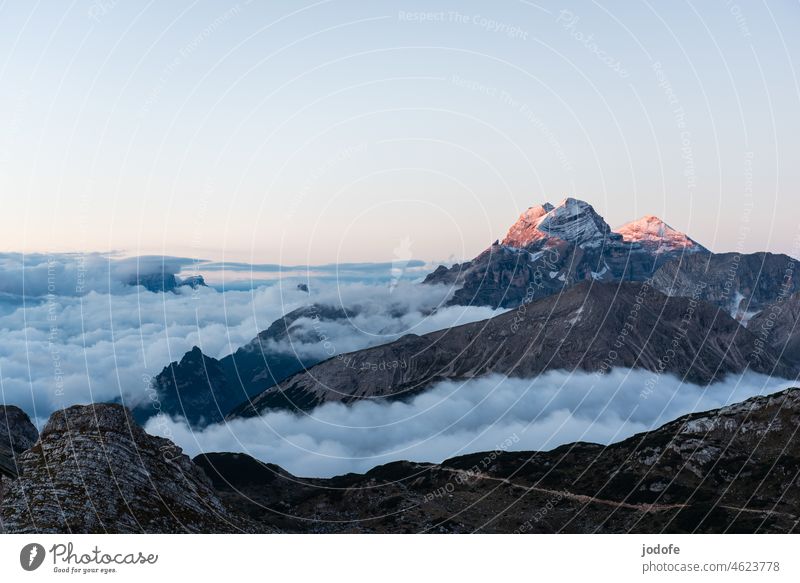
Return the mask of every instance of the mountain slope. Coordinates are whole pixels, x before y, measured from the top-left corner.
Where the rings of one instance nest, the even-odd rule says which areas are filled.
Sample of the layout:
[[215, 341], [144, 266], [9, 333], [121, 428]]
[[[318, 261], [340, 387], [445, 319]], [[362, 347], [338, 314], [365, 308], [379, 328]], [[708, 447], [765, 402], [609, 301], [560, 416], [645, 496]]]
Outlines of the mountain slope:
[[145, 434], [121, 405], [100, 404], [87, 406], [75, 406], [55, 412], [50, 418], [36, 444], [17, 457], [22, 473], [4, 493], [0, 510], [3, 528], [9, 533], [101, 533], [238, 532], [249, 529], [248, 522], [228, 511], [212, 490], [207, 476], [169, 440]]
[[687, 255], [663, 265], [653, 276], [653, 285], [668, 295], [677, 295], [701, 299], [723, 308], [739, 321], [746, 323], [749, 318], [782, 296], [800, 291], [800, 278], [792, 277], [796, 260], [786, 255], [760, 252], [748, 254], [731, 253]]
[[755, 351], [755, 337], [721, 310], [707, 304], [680, 297], [669, 298], [645, 285], [636, 283], [610, 284], [585, 283], [494, 318], [420, 336], [408, 335], [392, 343], [343, 355], [323, 362], [268, 389], [232, 411], [228, 418], [255, 415], [268, 409], [308, 410], [328, 401], [352, 402], [360, 399], [408, 397], [443, 379], [464, 380], [495, 372], [525, 379], [553, 369], [579, 370], [603, 372], [617, 366], [667, 372], [694, 383], [706, 384], [724, 375], [749, 369], [785, 377], [794, 374], [794, 368], [776, 358], [772, 350]]
[[330, 479], [298, 478], [273, 465], [262, 463], [243, 454], [207, 454], [194, 459], [207, 472], [220, 497], [233, 509], [259, 523], [265, 531], [276, 527], [288, 532], [345, 532], [630, 533], [725, 533], [798, 532], [800, 521], [800, 495], [797, 485], [800, 474], [800, 389], [790, 389], [765, 397], [758, 397], [716, 410], [684, 416], [657, 429], [608, 446], [578, 442], [546, 452], [497, 451], [471, 454], [435, 464], [397, 462], [375, 468], [365, 474], [349, 474]]
[[764, 345], [772, 347], [776, 352], [781, 353], [790, 360], [800, 364], [800, 293], [796, 293], [786, 298], [782, 297], [751, 318], [747, 324], [748, 328]]

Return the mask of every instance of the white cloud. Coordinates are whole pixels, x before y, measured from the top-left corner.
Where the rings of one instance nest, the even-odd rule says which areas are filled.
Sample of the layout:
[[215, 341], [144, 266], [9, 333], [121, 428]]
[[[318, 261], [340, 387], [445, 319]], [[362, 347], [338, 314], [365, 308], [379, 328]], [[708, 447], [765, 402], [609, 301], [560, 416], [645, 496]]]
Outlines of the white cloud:
[[[296, 280], [246, 290], [220, 291], [213, 288], [180, 288], [178, 293], [150, 293], [139, 287], [123, 286], [75, 294], [72, 278], [77, 277], [75, 257], [60, 255], [55, 265], [45, 256], [25, 256], [24, 267], [20, 254], [0, 254], [1, 281], [9, 294], [23, 291], [21, 275], [24, 271], [26, 298], [14, 297], [0, 313], [0, 401], [20, 406], [41, 420], [58, 408], [80, 403], [107, 401], [123, 396], [133, 404], [145, 398], [150, 377], [197, 344], [209, 356], [221, 358], [252, 339], [281, 315], [309, 302], [321, 302], [333, 305], [360, 306], [362, 312], [351, 323], [324, 324], [325, 332], [338, 351], [353, 350], [389, 341], [408, 331], [424, 332], [455, 323], [487, 318], [493, 313], [482, 308], [448, 308], [437, 314], [428, 314], [446, 299], [450, 290], [439, 286], [419, 286], [403, 282], [390, 295], [386, 284], [338, 283], [334, 280], [310, 280], [312, 295], [296, 290]], [[108, 258], [94, 254], [82, 276], [86, 282], [108, 283]], [[162, 257], [115, 260], [113, 271], [121, 278], [138, 264], [160, 269]], [[323, 343], [312, 333], [308, 343], [282, 347], [307, 356], [322, 356]], [[56, 277], [56, 294], [47, 295], [49, 277]], [[168, 258], [169, 269], [178, 269], [182, 259]]]
[[164, 418], [151, 420], [145, 429], [174, 440], [191, 455], [219, 451], [243, 452], [264, 461], [275, 463], [300, 476], [327, 477], [348, 472], [363, 472], [375, 466], [397, 460], [438, 462], [465, 453], [492, 450], [511, 440], [515, 450], [546, 450], [575, 441], [610, 443], [657, 427], [684, 414], [712, 409], [760, 394], [768, 394], [793, 385], [792, 381], [747, 373], [704, 387], [683, 383], [670, 375], [661, 376], [653, 391], [644, 398], [641, 392], [654, 373], [640, 370], [615, 369], [606, 375], [552, 371], [533, 379], [514, 379], [495, 375], [458, 383], [445, 381], [407, 402], [358, 402], [350, 406], [331, 402], [299, 417], [285, 412], [269, 412], [257, 418], [241, 419], [193, 431], [183, 423]]

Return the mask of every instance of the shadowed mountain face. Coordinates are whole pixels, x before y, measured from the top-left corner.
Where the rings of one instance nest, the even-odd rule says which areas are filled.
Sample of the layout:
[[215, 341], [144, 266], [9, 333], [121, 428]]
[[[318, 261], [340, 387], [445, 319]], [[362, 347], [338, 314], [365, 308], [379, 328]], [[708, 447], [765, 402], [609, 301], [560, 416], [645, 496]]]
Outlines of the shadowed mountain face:
[[126, 283], [132, 286], [141, 286], [151, 292], [171, 292], [176, 293], [179, 287], [188, 287], [192, 288], [207, 287], [203, 275], [198, 275], [190, 276], [184, 279], [179, 278], [175, 275], [164, 270], [160, 272], [136, 274], [131, 276]]
[[780, 298], [800, 291], [800, 280], [794, 276], [797, 261], [786, 255], [760, 252], [749, 254], [727, 253], [708, 255], [690, 255], [664, 265], [653, 277], [653, 285], [668, 295], [694, 296], [723, 308], [738, 320], [746, 323], [749, 318]]
[[92, 406], [74, 406], [54, 413], [43, 430], [39, 441], [17, 457], [21, 476], [12, 482], [3, 494], [0, 512], [3, 527], [7, 532], [68, 533], [209, 532], [236, 532], [248, 529], [248, 522], [229, 513], [212, 490], [207, 476], [169, 440], [145, 434], [121, 405], [99, 404]]
[[203, 354], [200, 348], [195, 347], [184, 355], [181, 360], [169, 364], [153, 379], [154, 398], [133, 410], [137, 422], [143, 423], [158, 412], [185, 417], [192, 427], [202, 427], [222, 420], [227, 412], [252, 396], [319, 361], [309, 357], [301, 358], [296, 353], [276, 350], [275, 345], [282, 342], [289, 346], [290, 342], [308, 340], [297, 336], [302, 332], [295, 324], [302, 318], [326, 320], [347, 320], [348, 314], [344, 309], [314, 304], [296, 309], [277, 320], [250, 342], [233, 353], [219, 360]]
[[798, 483], [800, 476], [800, 389], [789, 389], [767, 397], [758, 397], [720, 409], [682, 417], [657, 429], [606, 447], [588, 443], [572, 443], [548, 452], [522, 452], [498, 451], [468, 455], [436, 464], [398, 462], [374, 468], [364, 475], [350, 474], [330, 479], [298, 478], [273, 465], [264, 464], [242, 454], [207, 454], [194, 459], [210, 477], [219, 496], [229, 507], [250, 518], [264, 530], [280, 529], [289, 532], [426, 532], [649, 533], [798, 532], [800, 501]]
[[408, 335], [392, 343], [331, 358], [265, 391], [233, 410], [228, 418], [255, 415], [269, 409], [308, 410], [325, 402], [351, 403], [360, 399], [403, 398], [410, 396], [441, 380], [464, 380], [492, 373], [528, 378], [553, 369], [594, 371], [602, 374], [612, 367], [638, 368], [669, 373], [696, 384], [706, 384], [727, 374], [748, 370], [781, 376], [795, 376], [793, 367], [777, 358], [771, 349], [757, 350], [755, 337], [721, 309], [689, 298], [666, 296], [642, 283], [603, 284], [586, 282], [494, 318], [420, 336]]
[[769, 346], [787, 359], [800, 364], [800, 294], [796, 293], [790, 297], [782, 298], [766, 307], [750, 319], [747, 325], [749, 330], [758, 338], [759, 346]]
[[38, 438], [38, 432], [26, 413], [16, 406], [4, 405], [0, 407], [0, 476], [15, 477], [18, 473], [16, 461], [16, 456], [32, 446]]
[[613, 232], [592, 206], [583, 201], [568, 198], [555, 206], [549, 203], [527, 209], [509, 230], [502, 243], [495, 243], [471, 261], [448, 268], [441, 266], [426, 277], [424, 283], [450, 285], [456, 288], [450, 303], [457, 305], [483, 305], [512, 308], [529, 301], [551, 295], [579, 282], [589, 280], [604, 282], [642, 281], [650, 277], [664, 263], [686, 255], [706, 254], [707, 250], [685, 235], [673, 229], [655, 217], [650, 216], [621, 227], [620, 232]]

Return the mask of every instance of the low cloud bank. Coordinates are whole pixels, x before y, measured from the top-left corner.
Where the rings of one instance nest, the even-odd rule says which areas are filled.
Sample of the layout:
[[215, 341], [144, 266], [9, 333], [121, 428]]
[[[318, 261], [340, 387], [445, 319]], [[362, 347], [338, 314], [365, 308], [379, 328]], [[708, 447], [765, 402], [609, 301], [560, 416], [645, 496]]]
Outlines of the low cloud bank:
[[772, 393], [798, 383], [751, 373], [731, 377], [704, 388], [664, 374], [650, 394], [642, 393], [653, 372], [616, 368], [606, 375], [552, 371], [533, 379], [517, 379], [494, 375], [459, 383], [445, 381], [407, 402], [360, 402], [347, 406], [336, 403], [326, 404], [301, 417], [282, 412], [269, 412], [258, 418], [242, 419], [194, 431], [181, 421], [162, 418], [153, 419], [145, 426], [148, 431], [174, 440], [191, 456], [206, 452], [242, 452], [267, 462], [275, 463], [299, 476], [326, 477], [351, 472], [363, 472], [375, 466], [397, 460], [438, 462], [461, 454], [505, 448], [516, 450], [546, 450], [578, 440], [608, 444], [657, 427], [684, 414], [712, 409], [759, 395]]
[[91, 292], [110, 294], [135, 293], [136, 288], [128, 284], [138, 276], [161, 273], [174, 275], [195, 262], [190, 258], [158, 256], [121, 257], [114, 254], [91, 253], [83, 254], [74, 253], [42, 254], [0, 253], [0, 293], [11, 306], [11, 299], [36, 299], [50, 295], [62, 297], [83, 296]]
[[143, 289], [132, 285], [138, 278], [160, 274], [176, 276], [179, 280], [202, 274], [207, 284], [221, 291], [247, 291], [267, 285], [273, 285], [282, 280], [295, 286], [299, 283], [321, 282], [325, 285], [363, 283], [374, 285], [396, 281], [416, 281], [436, 267], [419, 260], [404, 262], [399, 270], [395, 263], [347, 263], [310, 266], [284, 266], [276, 264], [254, 264], [238, 262], [217, 262], [185, 257], [155, 255], [126, 257], [116, 253], [0, 253], [0, 313], [4, 313], [26, 300], [34, 301], [52, 295], [63, 297], [84, 296], [91, 292], [116, 295], [141, 293]]
[[[179, 288], [176, 293], [154, 293], [132, 286], [110, 292], [87, 289], [76, 295], [73, 280], [108, 286], [108, 258], [93, 255], [95, 262], [77, 264], [78, 258], [61, 261], [57, 270], [46, 256], [0, 255], [0, 280], [7, 297], [24, 291], [24, 300], [17, 294], [5, 304], [0, 291], [0, 402], [20, 406], [41, 422], [57, 409], [74, 404], [119, 400], [134, 405], [146, 399], [151, 377], [196, 345], [208, 355], [219, 359], [245, 344], [282, 315], [312, 302], [357, 309], [358, 314], [350, 321], [316, 323], [306, 319], [297, 325], [306, 332], [304, 341], [273, 347], [277, 350], [298, 352], [302, 357], [324, 357], [332, 345], [338, 353], [383, 343], [409, 332], [419, 333], [486, 318], [498, 313], [484, 308], [452, 307], [436, 312], [452, 291], [444, 286], [418, 286], [402, 280], [390, 288], [388, 270], [384, 282], [366, 284], [307, 279], [311, 294], [298, 290], [296, 281], [287, 280], [253, 289], [221, 291], [213, 288]], [[159, 259], [134, 258], [113, 264], [118, 283], [137, 270], [137, 264], [160, 269], [163, 261]], [[169, 269], [178, 270], [183, 263], [174, 257]], [[50, 292], [48, 278], [57, 283]]]

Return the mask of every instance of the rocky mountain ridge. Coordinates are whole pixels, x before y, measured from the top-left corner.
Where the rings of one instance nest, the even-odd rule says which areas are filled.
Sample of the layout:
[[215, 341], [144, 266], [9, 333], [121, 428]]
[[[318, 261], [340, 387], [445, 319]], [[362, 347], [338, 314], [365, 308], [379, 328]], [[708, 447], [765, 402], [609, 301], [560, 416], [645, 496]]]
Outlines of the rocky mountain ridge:
[[797, 532], [799, 515], [797, 492], [799, 464], [796, 427], [800, 417], [800, 389], [791, 389], [765, 397], [758, 397], [717, 410], [684, 416], [659, 428], [609, 446], [584, 443], [567, 444], [549, 452], [517, 452], [501, 450], [472, 454], [434, 464], [398, 462], [378, 467], [363, 475], [350, 474], [330, 479], [298, 478], [273, 465], [261, 463], [243, 454], [207, 454], [194, 459], [206, 471], [223, 500], [254, 520], [288, 532], [610, 532]]
[[335, 357], [297, 374], [253, 397], [229, 413], [228, 419], [259, 414], [270, 409], [305, 411], [327, 402], [351, 403], [363, 399], [406, 399], [442, 380], [466, 380], [493, 373], [528, 379], [548, 370], [579, 370], [602, 373], [613, 367], [639, 368], [673, 375], [695, 384], [707, 384], [728, 374], [749, 370], [786, 377], [796, 376], [796, 369], [768, 348], [757, 351], [755, 336], [732, 319], [727, 313], [709, 304], [682, 297], [668, 297], [640, 283], [604, 284], [587, 282], [493, 318], [420, 336], [408, 335], [395, 342]]
[[653, 430], [607, 446], [581, 442], [564, 445], [548, 452], [511, 451], [504, 445], [494, 451], [470, 454], [436, 463], [397, 462], [377, 467], [364, 474], [348, 474], [328, 479], [296, 477], [277, 466], [237, 453], [208, 453], [189, 460], [171, 441], [147, 435], [120, 405], [77, 406], [53, 413], [38, 442], [20, 455], [22, 473], [0, 496], [0, 531], [13, 533], [156, 532], [359, 532], [652, 533], [797, 532], [800, 527], [800, 435], [800, 389], [792, 388], [767, 396], [756, 397], [715, 410], [687, 415]]

